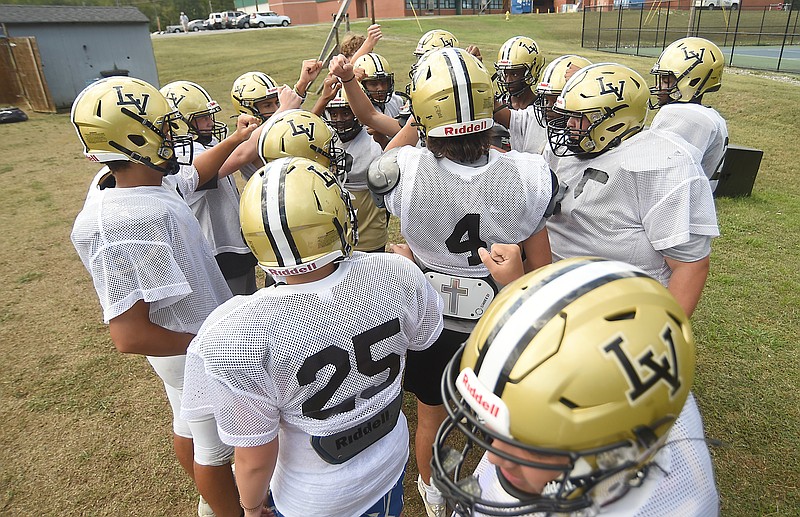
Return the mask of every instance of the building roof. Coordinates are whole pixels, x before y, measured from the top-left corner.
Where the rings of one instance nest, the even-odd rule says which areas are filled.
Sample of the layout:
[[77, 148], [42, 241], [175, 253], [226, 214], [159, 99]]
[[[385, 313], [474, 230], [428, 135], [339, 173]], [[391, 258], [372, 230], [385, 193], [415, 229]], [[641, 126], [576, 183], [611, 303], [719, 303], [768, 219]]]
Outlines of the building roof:
[[135, 7], [130, 6], [122, 7], [88, 6], [44, 6], [22, 5], [4, 5], [0, 6], [0, 23], [13, 24], [75, 23], [149, 23], [149, 19]]

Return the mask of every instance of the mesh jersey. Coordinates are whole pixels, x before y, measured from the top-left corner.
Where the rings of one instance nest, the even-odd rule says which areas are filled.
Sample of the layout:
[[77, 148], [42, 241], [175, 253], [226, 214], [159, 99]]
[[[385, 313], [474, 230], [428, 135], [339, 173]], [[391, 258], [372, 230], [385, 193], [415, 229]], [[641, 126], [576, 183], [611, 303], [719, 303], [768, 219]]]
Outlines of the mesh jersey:
[[523, 109], [519, 110], [515, 109], [510, 109], [510, 120], [509, 124], [510, 142], [511, 148], [515, 151], [542, 154], [545, 148], [549, 146], [546, 129], [539, 124], [536, 118], [533, 104]]
[[560, 212], [549, 218], [547, 224], [554, 261], [575, 256], [593, 255], [634, 264], [666, 286], [672, 273], [660, 251], [689, 242], [691, 234], [712, 237], [719, 235], [713, 198], [708, 181], [689, 152], [678, 143], [655, 131], [643, 131], [625, 141], [618, 147], [591, 159], [571, 156], [560, 158], [557, 171], [559, 181], [567, 185]]
[[696, 150], [697, 161], [701, 164], [703, 171], [708, 178], [712, 177], [722, 164], [728, 144], [728, 133], [725, 119], [713, 108], [694, 103], [684, 103], [676, 102], [661, 107], [656, 113], [651, 125], [651, 129], [665, 131], [672, 133], [684, 140], [690, 150]]
[[[239, 193], [232, 175], [219, 179], [216, 188], [196, 191], [185, 194], [185, 198], [199, 222], [204, 235], [210, 244], [214, 255], [224, 253], [249, 254], [250, 250], [243, 239], [239, 220]], [[196, 157], [207, 149], [201, 143], [194, 142], [194, 156]]]
[[386, 115], [393, 118], [397, 118], [400, 113], [401, 109], [405, 103], [404, 99], [395, 93], [392, 93], [384, 105], [383, 109], [377, 108], [378, 110], [383, 112]]
[[401, 172], [399, 184], [385, 196], [386, 209], [400, 219], [401, 232], [419, 263], [436, 272], [471, 278], [483, 278], [489, 274], [476, 252], [480, 246], [489, 248], [493, 243], [521, 243], [542, 227], [545, 212], [551, 200], [552, 182], [550, 170], [540, 155], [514, 152], [501, 153], [491, 149], [487, 165], [473, 167], [458, 164], [447, 159], [437, 159], [428, 149], [406, 146], [399, 149], [397, 160]]
[[252, 176], [254, 174], [264, 166], [260, 159], [257, 163], [260, 165], [255, 165], [254, 163], [250, 163], [244, 164], [240, 166], [239, 170], [245, 182], [247, 182]]
[[177, 183], [184, 192], [195, 190], [198, 179], [194, 167], [185, 167], [186, 171], [165, 178], [161, 186], [146, 186], [130, 188], [108, 188], [96, 191], [88, 197], [74, 224], [71, 239], [84, 265], [91, 275], [103, 310], [103, 318], [106, 323], [128, 310], [139, 300], [150, 303], [150, 319], [153, 323], [173, 331], [195, 334], [206, 317], [221, 303], [232, 296], [194, 216], [175, 188]]
[[374, 159], [381, 155], [383, 151], [381, 147], [363, 127], [362, 130], [351, 140], [347, 142], [340, 142], [339, 144], [352, 158], [352, 168], [348, 173], [345, 185], [348, 190], [355, 191], [364, 191], [368, 190], [367, 179], [367, 173], [369, 166]]
[[360, 514], [393, 486], [402, 471], [408, 455], [407, 428], [403, 416], [392, 432], [347, 462], [334, 466], [323, 461], [310, 446], [310, 436], [328, 436], [363, 423], [376, 415], [400, 394], [406, 350], [423, 350], [433, 343], [442, 329], [441, 300], [418, 268], [401, 256], [355, 253], [352, 258], [341, 262], [333, 274], [316, 282], [298, 285], [281, 284], [263, 289], [251, 296], [237, 296], [212, 313], [187, 351], [185, 388], [181, 416], [190, 419], [214, 412], [222, 440], [233, 446], [248, 447], [270, 443], [280, 432], [278, 464], [271, 482], [278, 509], [287, 516], [319, 515], [322, 507], [325, 515], [347, 517]]
[[[705, 442], [701, 418], [694, 398], [691, 393], [681, 413], [671, 429], [665, 446], [656, 456], [654, 461], [659, 467], [650, 469], [643, 485], [631, 489], [624, 497], [599, 509], [598, 515], [605, 517], [654, 517], [673, 516], [716, 517], [719, 513], [719, 497], [716, 489], [711, 459]], [[510, 503], [516, 500], [500, 486], [494, 464], [490, 464], [485, 453], [474, 474], [478, 478], [482, 491], [482, 498], [493, 501]], [[545, 517], [541, 513], [527, 515]], [[484, 514], [475, 512], [476, 517]]]

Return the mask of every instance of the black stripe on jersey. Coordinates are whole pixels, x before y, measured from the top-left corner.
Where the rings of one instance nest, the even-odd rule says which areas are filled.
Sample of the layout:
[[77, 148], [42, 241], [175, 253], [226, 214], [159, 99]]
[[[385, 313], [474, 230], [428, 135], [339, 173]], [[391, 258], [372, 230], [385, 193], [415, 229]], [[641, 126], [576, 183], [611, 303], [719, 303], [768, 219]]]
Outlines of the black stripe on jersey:
[[287, 201], [285, 195], [285, 185], [286, 177], [289, 172], [290, 161], [289, 161], [281, 167], [280, 173], [278, 199], [280, 200], [279, 207], [280, 220], [283, 233], [287, 243], [294, 258], [295, 264], [301, 263], [302, 259], [293, 238], [286, 214], [286, 205]]
[[263, 176], [262, 185], [261, 204], [262, 224], [279, 267], [284, 267], [285, 265], [283, 258], [272, 231], [269, 222], [267, 202], [269, 198], [268, 189], [268, 183], [266, 171], [261, 172]]

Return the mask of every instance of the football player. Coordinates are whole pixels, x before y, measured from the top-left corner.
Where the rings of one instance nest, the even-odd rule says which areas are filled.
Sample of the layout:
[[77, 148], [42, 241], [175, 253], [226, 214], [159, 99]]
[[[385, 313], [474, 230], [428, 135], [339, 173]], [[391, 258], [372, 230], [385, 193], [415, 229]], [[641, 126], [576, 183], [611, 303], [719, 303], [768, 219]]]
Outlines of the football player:
[[234, 81], [231, 91], [231, 99], [235, 110], [240, 113], [251, 114], [265, 121], [276, 112], [280, 105], [278, 97], [279, 88], [276, 82], [267, 74], [255, 71], [251, 71], [241, 75]]
[[666, 285], [690, 317], [699, 300], [708, 273], [711, 239], [719, 235], [712, 193], [700, 166], [679, 140], [668, 133], [653, 130], [643, 131], [649, 92], [641, 75], [627, 67], [612, 63], [601, 63], [582, 68], [568, 80], [553, 109], [556, 113], [567, 117], [566, 122], [552, 121], [547, 127], [553, 154], [560, 156], [555, 174], [567, 187], [558, 212], [547, 221], [554, 261], [575, 256], [594, 255], [632, 263]]
[[[307, 95], [307, 88], [316, 79], [322, 68], [322, 62], [314, 59], [307, 59], [302, 62], [300, 75], [294, 87], [290, 88], [285, 85], [275, 88], [275, 82], [268, 76], [259, 72], [248, 72], [237, 78], [232, 88], [231, 97], [235, 108], [242, 113], [251, 112], [266, 122], [276, 113], [287, 110], [300, 108]], [[261, 128], [255, 131], [253, 139], [238, 148], [222, 168], [221, 173], [225, 176], [239, 169], [243, 177], [246, 181], [263, 165], [258, 158], [257, 149], [257, 142], [265, 124]]]
[[[695, 345], [688, 317], [667, 290], [659, 283], [631, 264], [584, 257], [561, 261], [528, 274], [505, 287], [448, 366], [441, 385], [449, 416], [437, 434], [433, 464], [433, 478], [458, 516], [509, 515], [592, 515], [638, 517], [665, 515], [718, 516], [719, 501], [699, 411], [690, 390], [694, 377]], [[484, 452], [473, 476], [462, 470], [465, 458], [476, 458]], [[448, 447], [453, 443], [466, 444], [458, 452]]]
[[404, 102], [402, 98], [394, 93], [394, 74], [387, 60], [378, 54], [369, 52], [352, 62], [354, 67], [363, 70], [363, 76], [360, 80], [361, 86], [367, 96], [375, 107], [383, 113], [393, 118], [397, 117]]
[[[334, 77], [330, 76], [326, 80], [327, 88], [323, 88], [322, 103], [327, 103], [325, 114], [328, 123], [334, 128], [351, 163], [344, 186], [352, 194], [357, 216], [359, 232], [359, 242], [356, 246], [356, 250], [368, 252], [383, 252], [388, 241], [388, 215], [385, 209], [377, 207], [367, 185], [367, 170], [372, 161], [382, 154], [382, 148], [369, 134], [353, 113], [345, 93], [341, 88], [335, 89], [329, 86], [341, 84]], [[330, 97], [331, 91], [335, 91], [334, 97]]]
[[[180, 122], [180, 114], [156, 88], [136, 78], [114, 77], [97, 81], [82, 91], [72, 105], [71, 120], [90, 160], [106, 164], [114, 176], [114, 185], [91, 192], [75, 221], [70, 237], [86, 269], [90, 272], [113, 343], [119, 352], [145, 355], [163, 382], [173, 411], [174, 447], [179, 461], [218, 516], [238, 517], [241, 513], [230, 465], [231, 449], [220, 440], [213, 417], [189, 421], [179, 416], [186, 348], [203, 321], [215, 307], [232, 296], [195, 216], [178, 192], [189, 193], [213, 179], [225, 157], [258, 126], [255, 117], [240, 114], [235, 133], [191, 161], [191, 138], [173, 134], [172, 127]], [[185, 156], [183, 167], [178, 159]]]
[[[227, 175], [193, 192], [185, 193], [184, 197], [198, 220], [205, 236], [211, 246], [216, 260], [231, 290], [234, 295], [252, 294], [256, 289], [255, 266], [257, 262], [241, 236], [238, 214], [239, 206], [239, 193], [232, 176]], [[193, 138], [193, 156], [198, 156], [224, 139], [228, 128], [222, 123], [215, 120], [214, 115], [222, 109], [199, 84], [187, 81], [176, 81], [163, 86], [160, 91], [181, 114], [187, 125], [188, 132]]]
[[511, 148], [520, 151], [542, 154], [549, 145], [546, 128], [546, 122], [540, 119], [540, 113], [545, 105], [552, 105], [558, 94], [555, 89], [557, 82], [559, 90], [566, 81], [565, 73], [590, 64], [587, 60], [578, 56], [562, 56], [548, 65], [542, 73], [541, 81], [536, 83], [536, 93], [531, 104], [522, 109], [511, 109], [496, 104], [494, 117], [497, 122], [509, 128]]
[[489, 72], [475, 57], [463, 49], [447, 48], [430, 52], [418, 64], [413, 75], [410, 92], [413, 114], [428, 147], [403, 146], [386, 153], [373, 163], [368, 174], [370, 189], [383, 200], [388, 211], [400, 218], [400, 230], [417, 262], [445, 302], [445, 329], [434, 347], [426, 351], [410, 353], [404, 387], [417, 396], [418, 424], [416, 434], [416, 453], [419, 472], [418, 487], [430, 516], [444, 515], [445, 506], [440, 494], [430, 483], [430, 459], [435, 431], [446, 415], [437, 385], [445, 366], [496, 294], [497, 287], [492, 281], [478, 254], [478, 249], [497, 242], [518, 244], [526, 250], [526, 268], [530, 270], [550, 262], [550, 250], [544, 225], [552, 207], [552, 191], [556, 182], [542, 156], [515, 152], [501, 153], [490, 149], [494, 97]]
[[496, 83], [502, 95], [501, 102], [513, 110], [525, 109], [533, 103], [536, 97], [534, 90], [539, 75], [545, 63], [545, 58], [541, 53], [537, 44], [533, 39], [523, 36], [515, 36], [506, 41], [499, 50], [497, 60], [494, 65], [497, 76]]
[[280, 282], [253, 295], [231, 299], [210, 315], [188, 350], [183, 416], [198, 418], [211, 412], [216, 415], [223, 441], [235, 447], [236, 479], [246, 516], [261, 516], [265, 505], [274, 508], [274, 515], [348, 517], [363, 515], [382, 517], [397, 516], [402, 509], [402, 483], [409, 449], [407, 423], [402, 411], [401, 383], [407, 350], [422, 350], [433, 344], [442, 328], [441, 300], [418, 268], [404, 258], [386, 254], [365, 254], [351, 251], [357, 240], [356, 220], [348, 194], [329, 171], [313, 161], [301, 158], [283, 158], [270, 163], [250, 179], [242, 194], [241, 215], [242, 230], [260, 265]]
[[650, 107], [658, 110], [651, 124], [651, 128], [673, 133], [697, 150], [699, 160], [705, 174], [711, 181], [713, 191], [718, 183], [717, 177], [723, 162], [728, 143], [728, 133], [725, 119], [714, 109], [702, 104], [704, 94], [720, 90], [725, 57], [713, 42], [700, 37], [688, 37], [677, 40], [664, 49], [651, 71], [655, 78], [655, 86], [651, 88], [651, 94], [656, 96], [657, 102]]

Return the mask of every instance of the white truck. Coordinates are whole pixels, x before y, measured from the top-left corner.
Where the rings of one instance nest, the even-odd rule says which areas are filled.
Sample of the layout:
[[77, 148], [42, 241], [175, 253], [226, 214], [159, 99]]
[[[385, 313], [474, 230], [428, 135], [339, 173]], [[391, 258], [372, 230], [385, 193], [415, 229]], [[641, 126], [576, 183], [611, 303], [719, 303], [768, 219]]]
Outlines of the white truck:
[[722, 9], [735, 10], [739, 8], [739, 0], [695, 0], [694, 4], [695, 8], [712, 10], [717, 9]]

